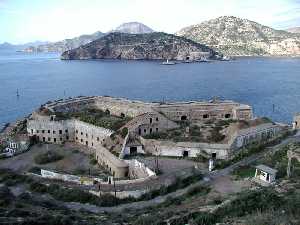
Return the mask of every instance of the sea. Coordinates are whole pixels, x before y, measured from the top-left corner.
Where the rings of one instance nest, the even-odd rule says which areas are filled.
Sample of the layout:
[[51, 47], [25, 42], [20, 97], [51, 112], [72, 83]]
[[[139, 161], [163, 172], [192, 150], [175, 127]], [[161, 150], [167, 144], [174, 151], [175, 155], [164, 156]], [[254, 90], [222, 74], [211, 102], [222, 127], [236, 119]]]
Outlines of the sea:
[[291, 123], [294, 114], [300, 111], [300, 58], [243, 57], [230, 61], [217, 61], [206, 63], [184, 63], [173, 65], [163, 65], [158, 61], [105, 60], [80, 60], [68, 61], [60, 60], [59, 54], [51, 53], [25, 53], [8, 50], [0, 50], [0, 126], [28, 115], [42, 104], [50, 100], [79, 96], [104, 95], [147, 101], [176, 101], [209, 100], [215, 97], [231, 100], [251, 105], [254, 111], [254, 115], [268, 117], [277, 122]]

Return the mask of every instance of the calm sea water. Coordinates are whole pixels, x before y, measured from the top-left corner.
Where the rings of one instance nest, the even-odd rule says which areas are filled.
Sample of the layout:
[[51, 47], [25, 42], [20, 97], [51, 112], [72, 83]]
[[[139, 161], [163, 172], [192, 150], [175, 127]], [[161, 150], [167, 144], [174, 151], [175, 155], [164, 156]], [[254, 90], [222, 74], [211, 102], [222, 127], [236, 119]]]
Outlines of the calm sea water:
[[[182, 100], [209, 100], [213, 95], [252, 105], [256, 116], [266, 116], [281, 122], [290, 122], [294, 113], [300, 111], [300, 58], [241, 58], [234, 61], [191, 64], [178, 64], [174, 66], [162, 66], [158, 62], [138, 61], [91, 60], [87, 61], [60, 61], [58, 54], [30, 54], [2, 51], [0, 55], [0, 124], [13, 121], [26, 115], [46, 101], [65, 97], [83, 95], [102, 95], [119, 96], [148, 101], [158, 101], [165, 100], [169, 101]], [[18, 88], [20, 96], [15, 96]]]

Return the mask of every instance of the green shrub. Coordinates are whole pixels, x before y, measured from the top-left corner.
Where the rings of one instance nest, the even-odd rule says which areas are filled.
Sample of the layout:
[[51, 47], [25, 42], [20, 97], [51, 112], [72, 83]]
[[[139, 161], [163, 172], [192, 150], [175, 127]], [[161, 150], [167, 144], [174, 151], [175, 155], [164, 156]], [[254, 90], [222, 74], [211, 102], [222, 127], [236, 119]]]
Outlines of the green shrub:
[[60, 160], [64, 158], [64, 156], [55, 151], [47, 151], [46, 153], [42, 153], [35, 156], [34, 159], [35, 163], [40, 164], [45, 164], [53, 162]]
[[129, 128], [125, 127], [121, 130], [121, 134], [120, 134], [122, 138], [125, 138], [128, 133], [128, 129]]

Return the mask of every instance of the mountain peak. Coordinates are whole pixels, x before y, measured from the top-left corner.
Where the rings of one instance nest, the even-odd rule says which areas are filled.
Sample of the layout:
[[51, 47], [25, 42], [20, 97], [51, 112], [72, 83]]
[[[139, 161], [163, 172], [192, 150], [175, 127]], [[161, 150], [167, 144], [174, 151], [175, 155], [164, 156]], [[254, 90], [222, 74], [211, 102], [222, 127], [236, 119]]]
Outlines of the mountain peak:
[[136, 22], [127, 22], [122, 24], [112, 31], [113, 32], [129, 33], [133, 34], [150, 33], [154, 32], [154, 30], [147, 26], [142, 23]]

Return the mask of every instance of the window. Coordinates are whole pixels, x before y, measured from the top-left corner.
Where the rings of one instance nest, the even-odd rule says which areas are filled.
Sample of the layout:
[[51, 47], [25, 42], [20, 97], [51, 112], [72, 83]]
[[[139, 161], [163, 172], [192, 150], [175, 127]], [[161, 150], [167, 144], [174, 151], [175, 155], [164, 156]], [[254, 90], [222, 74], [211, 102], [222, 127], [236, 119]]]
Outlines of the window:
[[92, 146], [94, 146], [93, 143], [92, 141]]
[[68, 130], [66, 128], [65, 133], [68, 133]]
[[56, 142], [56, 138], [54, 138], [54, 142]]
[[78, 134], [78, 130], [76, 130], [76, 134]]
[[209, 118], [209, 115], [208, 114], [204, 114], [203, 117], [205, 119]]
[[181, 115], [181, 121], [183, 121], [187, 120], [187, 116], [183, 115], [182, 117]]
[[157, 116], [156, 121], [159, 121], [158, 117]]
[[43, 137], [43, 142], [45, 142], [45, 137]]
[[50, 134], [50, 130], [48, 130], [49, 135]]
[[83, 135], [83, 132], [81, 132], [81, 135]]
[[86, 138], [88, 138], [88, 134], [86, 132]]
[[158, 128], [156, 128], [156, 132], [158, 132]]
[[42, 133], [45, 133], [45, 130], [42, 130]]
[[62, 130], [59, 130], [59, 134], [62, 134]]
[[62, 141], [62, 138], [60, 138], [60, 141]]
[[55, 134], [57, 132], [53, 130], [53, 134]]
[[37, 133], [39, 133], [39, 130], [36, 130]]
[[88, 145], [88, 141], [87, 140], [85, 144]]
[[150, 118], [150, 125], [152, 122], [152, 118]]
[[76, 137], [76, 140], [78, 140], [78, 137]]
[[33, 129], [31, 129], [31, 134], [33, 134]]
[[97, 137], [97, 141], [99, 141], [99, 137]]
[[152, 132], [152, 128], [150, 128], [150, 135]]
[[69, 140], [69, 136], [66, 136], [66, 140]]
[[51, 138], [49, 136], [48, 139], [49, 143], [51, 140]]
[[148, 132], [146, 131], [148, 130], [144, 129], [144, 133]]
[[82, 139], [79, 141], [83, 142], [83, 139]]

